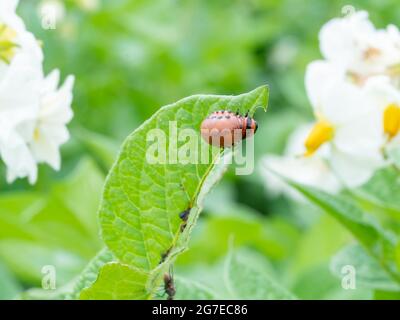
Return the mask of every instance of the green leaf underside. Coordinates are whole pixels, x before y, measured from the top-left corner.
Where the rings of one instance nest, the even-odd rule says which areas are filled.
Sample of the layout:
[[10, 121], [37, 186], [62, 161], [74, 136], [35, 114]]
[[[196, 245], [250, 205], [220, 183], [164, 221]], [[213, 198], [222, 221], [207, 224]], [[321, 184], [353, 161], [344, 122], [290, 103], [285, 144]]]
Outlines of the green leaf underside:
[[174, 281], [175, 283], [176, 291], [175, 300], [210, 300], [217, 299], [216, 293], [214, 293], [211, 289], [204, 285], [196, 281], [192, 281], [192, 280], [180, 277], [175, 277]]
[[78, 298], [83, 290], [91, 286], [96, 280], [100, 269], [106, 264], [111, 262], [115, 259], [112, 253], [106, 248], [104, 248], [92, 259], [74, 283], [73, 288], [71, 294], [66, 295], [66, 299], [74, 299]]
[[333, 273], [340, 278], [343, 278], [342, 267], [349, 265], [354, 267], [356, 274], [356, 285], [360, 285], [375, 289], [387, 291], [400, 291], [400, 284], [396, 283], [384, 269], [363, 249], [363, 247], [357, 244], [353, 244], [347, 246], [344, 248], [334, 256], [331, 262], [331, 269]]
[[285, 288], [280, 285], [267, 270], [260, 256], [254, 254], [250, 254], [245, 250], [236, 250], [230, 252], [225, 263], [225, 284], [233, 299], [250, 299], [273, 300], [290, 300], [297, 298]]
[[288, 181], [293, 187], [309, 200], [318, 206], [332, 216], [351, 232], [356, 239], [362, 244], [365, 249], [390, 275], [393, 280], [400, 283], [400, 276], [398, 273], [395, 262], [395, 257], [396, 239], [392, 234], [384, 230], [371, 216], [367, 215], [357, 206], [350, 201], [340, 196], [335, 196], [314, 188], [296, 183], [292, 181]]
[[[146, 134], [153, 129], [160, 129], [166, 134], [167, 156], [169, 148], [169, 121], [176, 121], [178, 130], [188, 128], [197, 131], [199, 144], [198, 153], [205, 143], [200, 137], [200, 124], [210, 113], [219, 110], [238, 110], [242, 114], [249, 112], [251, 116], [259, 106], [266, 109], [268, 97], [268, 89], [264, 86], [242, 95], [233, 96], [199, 95], [189, 97], [162, 108], [127, 138], [118, 157], [107, 178], [99, 214], [103, 239], [120, 263], [107, 264], [101, 271], [96, 283], [90, 288], [84, 291], [83, 298], [99, 298], [96, 290], [103, 290], [102, 297], [106, 295], [106, 279], [122, 276], [121, 280], [126, 279], [122, 271], [132, 276], [136, 275], [145, 284], [146, 292], [131, 290], [127, 296], [121, 292], [123, 287], [135, 286], [137, 282], [132, 281], [121, 287], [110, 283], [109, 296], [133, 299], [147, 298], [156, 293], [163, 273], [178, 254], [186, 249], [190, 234], [200, 212], [202, 200], [211, 188], [222, 176], [230, 161], [216, 161], [233, 156], [231, 149], [208, 148], [208, 162], [204, 164], [181, 164], [177, 163], [151, 164], [146, 162], [146, 150], [154, 141], [146, 142]], [[186, 227], [182, 233], [180, 227], [182, 223], [179, 214], [191, 207]], [[177, 150], [188, 141], [178, 141]], [[161, 264], [162, 256], [168, 252], [164, 260]]]
[[378, 205], [386, 209], [391, 210], [395, 217], [400, 218], [400, 197], [398, 196], [400, 191], [400, 185], [399, 172], [397, 168], [391, 167], [387, 167], [389, 168], [382, 169], [376, 172], [374, 176], [363, 186], [357, 190], [361, 196], [365, 197], [369, 200]]
[[148, 274], [131, 268], [128, 265], [113, 262], [105, 264], [101, 270], [95, 283], [89, 288], [82, 291], [80, 295], [80, 299], [87, 300], [125, 300], [134, 298], [137, 299], [148, 299], [150, 296], [146, 289], [146, 284], [148, 280]]

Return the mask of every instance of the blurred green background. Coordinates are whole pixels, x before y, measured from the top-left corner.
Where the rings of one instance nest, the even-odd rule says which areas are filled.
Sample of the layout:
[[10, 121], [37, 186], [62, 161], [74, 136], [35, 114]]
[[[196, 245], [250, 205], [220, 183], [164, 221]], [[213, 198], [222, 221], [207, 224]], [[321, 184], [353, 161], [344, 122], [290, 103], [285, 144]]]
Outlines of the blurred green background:
[[[102, 245], [98, 235], [96, 212], [104, 178], [123, 139], [160, 107], [192, 94], [201, 93], [236, 94], [246, 92], [262, 84], [270, 85], [270, 101], [268, 114], [256, 113], [259, 129], [256, 138], [256, 160], [267, 153], [281, 153], [290, 132], [298, 125], [312, 118], [311, 110], [305, 93], [303, 80], [306, 64], [320, 57], [318, 45], [318, 30], [327, 20], [341, 15], [344, 4], [367, 10], [378, 28], [400, 20], [397, 0], [369, 1], [227, 0], [122, 0], [104, 1], [64, 0], [65, 14], [57, 23], [55, 31], [42, 29], [38, 7], [41, 2], [36, 0], [22, 0], [18, 10], [29, 28], [43, 43], [46, 73], [58, 67], [64, 77], [72, 73], [76, 78], [73, 107], [75, 117], [70, 125], [71, 139], [62, 149], [63, 165], [59, 173], [41, 165], [38, 183], [32, 187], [22, 180], [7, 186], [1, 167], [0, 191], [0, 299], [12, 298], [24, 289], [40, 286], [42, 265], [57, 266], [57, 285], [61, 286], [75, 277]], [[232, 169], [210, 196], [191, 242], [191, 249], [179, 259], [175, 268], [178, 274], [218, 286], [218, 272], [232, 236], [234, 245], [248, 247], [276, 273], [276, 277], [301, 298], [371, 298], [371, 291], [362, 288], [349, 292], [341, 289], [340, 282], [329, 271], [329, 260], [350, 238], [343, 228], [311, 206], [293, 202], [283, 197], [274, 198], [265, 192], [261, 175], [235, 176]]]

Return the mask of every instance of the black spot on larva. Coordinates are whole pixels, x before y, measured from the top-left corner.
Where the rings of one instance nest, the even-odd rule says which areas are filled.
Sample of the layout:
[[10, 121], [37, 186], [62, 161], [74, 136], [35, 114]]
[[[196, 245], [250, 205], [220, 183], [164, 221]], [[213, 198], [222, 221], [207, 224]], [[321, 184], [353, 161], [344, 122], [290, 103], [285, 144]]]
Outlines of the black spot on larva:
[[228, 115], [224, 117], [227, 119], [229, 119], [232, 118]]
[[218, 116], [218, 119], [222, 119], [224, 117], [222, 116]]
[[252, 122], [250, 117], [247, 117], [246, 122], [246, 129], [251, 129], [251, 126]]

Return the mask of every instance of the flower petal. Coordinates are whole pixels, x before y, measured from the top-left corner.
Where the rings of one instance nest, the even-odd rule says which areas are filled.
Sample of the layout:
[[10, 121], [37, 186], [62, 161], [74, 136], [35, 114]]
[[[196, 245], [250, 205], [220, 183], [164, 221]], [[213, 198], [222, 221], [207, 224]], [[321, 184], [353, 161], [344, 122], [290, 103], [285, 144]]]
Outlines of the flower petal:
[[354, 188], [362, 185], [368, 181], [372, 177], [374, 173], [377, 168], [382, 165], [381, 159], [374, 159], [374, 155], [371, 157], [367, 157], [365, 154], [361, 155], [353, 153], [346, 153], [332, 147], [331, 162], [332, 168], [337, 175], [340, 179], [346, 186], [350, 188]]
[[334, 64], [325, 61], [319, 60], [311, 63], [307, 66], [305, 77], [305, 85], [307, 94], [313, 107], [315, 112], [319, 112], [321, 107], [324, 95], [330, 90], [332, 90], [335, 83], [344, 81], [345, 75], [345, 70]]

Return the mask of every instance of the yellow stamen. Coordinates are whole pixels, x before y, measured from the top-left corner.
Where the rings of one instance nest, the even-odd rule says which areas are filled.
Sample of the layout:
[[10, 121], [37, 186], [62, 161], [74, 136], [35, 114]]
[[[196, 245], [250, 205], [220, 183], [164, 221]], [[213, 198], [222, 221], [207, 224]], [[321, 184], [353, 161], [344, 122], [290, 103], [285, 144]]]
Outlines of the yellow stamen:
[[11, 28], [7, 26], [4, 24], [0, 23], [0, 60], [2, 60], [6, 62], [6, 63], [10, 63], [11, 60], [15, 54], [15, 49], [18, 45], [14, 42], [17, 36], [16, 31]]
[[384, 131], [387, 135], [390, 141], [394, 136], [396, 136], [400, 130], [400, 106], [396, 104], [392, 104], [388, 105], [384, 111], [383, 119], [383, 123]]
[[380, 56], [381, 55], [381, 51], [378, 48], [370, 47], [364, 51], [363, 56], [364, 60], [371, 60], [376, 58]]
[[394, 64], [396, 65], [389, 66], [386, 71], [386, 75], [387, 74], [390, 76], [395, 77], [400, 75], [400, 64]]
[[34, 131], [33, 136], [34, 141], [38, 141], [40, 138], [40, 131], [38, 127], [36, 127]]
[[324, 120], [319, 120], [314, 126], [306, 139], [304, 144], [306, 149], [305, 156], [309, 156], [313, 154], [323, 144], [328, 141], [332, 139], [334, 133], [334, 129], [332, 125], [328, 121]]
[[355, 85], [359, 86], [363, 86], [368, 78], [367, 77], [356, 73], [351, 71], [350, 70], [347, 74], [348, 77], [350, 81], [354, 83]]

